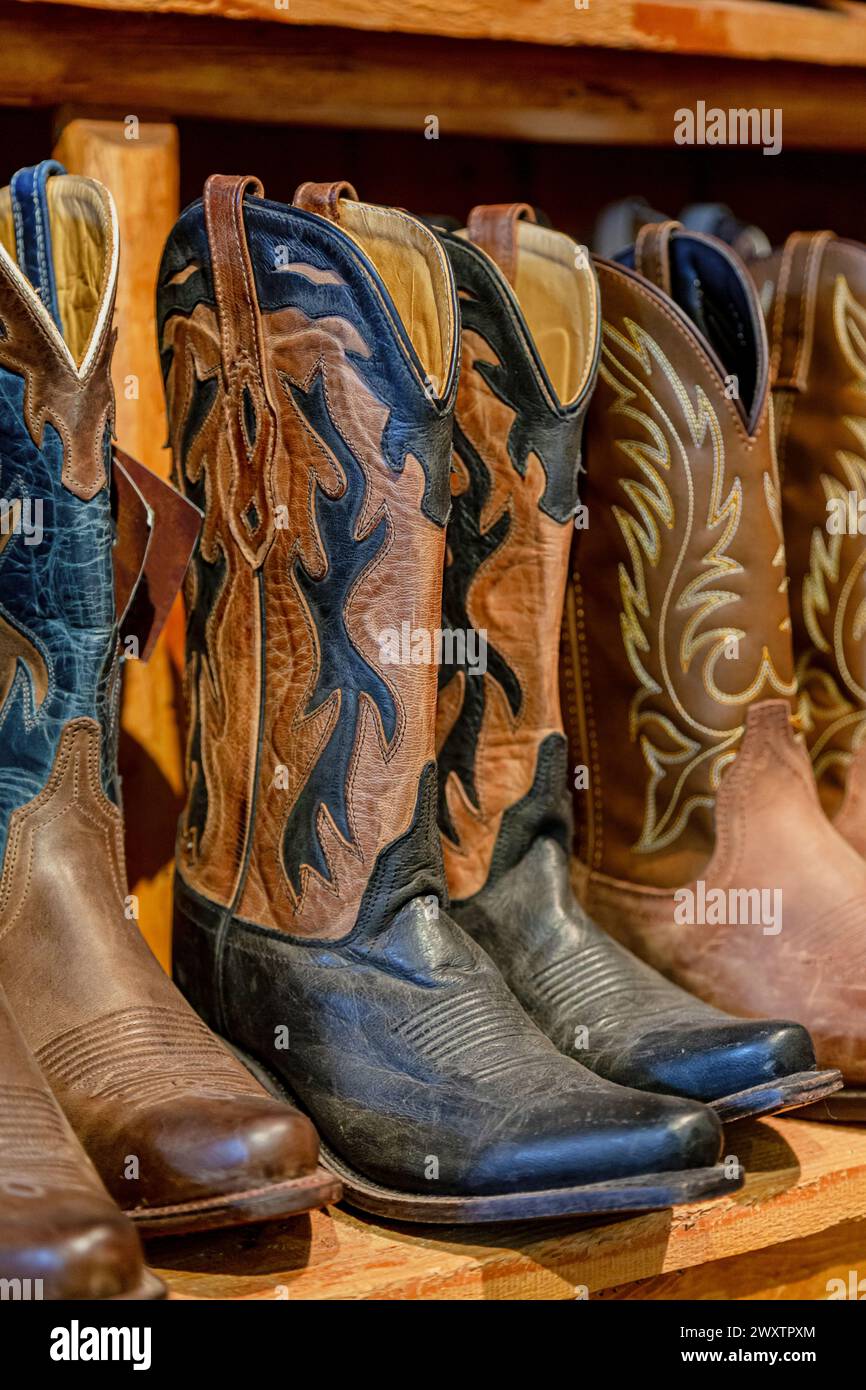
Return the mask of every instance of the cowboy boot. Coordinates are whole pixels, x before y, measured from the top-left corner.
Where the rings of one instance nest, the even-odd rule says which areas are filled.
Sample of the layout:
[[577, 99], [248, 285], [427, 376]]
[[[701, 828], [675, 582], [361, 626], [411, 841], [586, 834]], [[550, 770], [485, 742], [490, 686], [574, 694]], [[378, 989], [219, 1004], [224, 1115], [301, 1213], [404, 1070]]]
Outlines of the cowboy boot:
[[[598, 262], [605, 316], [599, 384], [588, 414], [586, 448], [588, 528], [576, 533], [575, 566], [566, 601], [563, 688], [572, 762], [588, 769], [588, 789], [575, 791], [578, 860], [574, 878], [584, 907], [614, 936], [680, 985], [722, 1010], [744, 1017], [792, 1017], [811, 1031], [821, 1069], [839, 1068], [855, 1084], [866, 1074], [866, 953], [861, 926], [866, 909], [866, 872], [855, 854], [822, 815], [806, 751], [792, 726], [795, 686], [778, 482], [773, 447], [766, 336], [756, 293], [736, 255], [720, 242], [670, 224], [643, 228], [626, 265]], [[815, 1074], [815, 1087], [833, 1086], [833, 1076]]]
[[145, 1269], [137, 1231], [109, 1196], [65, 1118], [26, 1045], [0, 987], [0, 1274], [5, 1296], [21, 1299], [157, 1299], [165, 1296], [165, 1287]]
[[315, 1118], [325, 1160], [341, 1177], [348, 1200], [364, 1210], [404, 1220], [453, 1223], [652, 1207], [722, 1189], [718, 1120], [704, 1107], [614, 1087], [561, 1056], [523, 1013], [491, 961], [448, 917], [436, 820], [436, 635], [439, 630], [458, 335], [456, 294], [446, 257], [431, 231], [404, 212], [359, 203], [348, 184], [301, 185], [292, 208], [266, 200], [256, 179], [213, 176], [168, 239], [157, 298], [172, 444], [180, 483], [206, 515], [188, 595], [189, 796], [179, 838], [174, 957], [176, 979], [200, 1012], [279, 1094], [291, 1094]]
[[[791, 234], [781, 251], [748, 262], [765, 310], [770, 343], [776, 448], [779, 465], [798, 700], [798, 722], [811, 758], [821, 804], [838, 831], [862, 857], [866, 857], [866, 647], [860, 614], [866, 594], [866, 409], [866, 347], [866, 247], [820, 232]], [[823, 1103], [823, 1114], [835, 1120], [866, 1119], [866, 1091], [857, 1096], [851, 1089]]]
[[838, 830], [861, 855], [866, 855], [866, 653], [862, 617], [866, 588], [866, 254], [866, 247], [823, 233], [794, 233], [777, 254], [749, 263], [766, 310], [771, 353], [777, 455], [779, 464], [800, 725], [811, 757], [821, 803]]
[[525, 219], [530, 208], [475, 208], [464, 235], [442, 234], [459, 290], [464, 342], [454, 432], [453, 495], [444, 586], [446, 627], [483, 633], [485, 670], [442, 663], [438, 714], [439, 816], [446, 873], [455, 918], [493, 958], [523, 1006], [558, 1047], [612, 1082], [709, 1101], [724, 1120], [769, 1113], [801, 1103], [816, 1085], [813, 1048], [804, 1029], [795, 1023], [741, 1021], [698, 1001], [629, 954], [581, 911], [569, 882], [568, 863], [572, 830], [565, 741], [558, 684], [558, 651], [571, 538], [583, 518], [578, 506], [580, 434], [595, 376], [601, 334], [597, 280], [585, 252], [568, 237]]
[[111, 196], [100, 184], [44, 167], [21, 172], [0, 196], [0, 469], [12, 519], [0, 539], [0, 774], [0, 976], [28, 1045], [110, 1193], [144, 1231], [153, 1233], [227, 1225], [305, 1210], [337, 1194], [331, 1177], [316, 1168], [316, 1137], [307, 1119], [275, 1103], [209, 1033], [158, 965], [137, 928], [126, 889], [116, 756], [119, 655], [113, 587], [110, 482], [112, 312], [117, 268], [117, 227]]

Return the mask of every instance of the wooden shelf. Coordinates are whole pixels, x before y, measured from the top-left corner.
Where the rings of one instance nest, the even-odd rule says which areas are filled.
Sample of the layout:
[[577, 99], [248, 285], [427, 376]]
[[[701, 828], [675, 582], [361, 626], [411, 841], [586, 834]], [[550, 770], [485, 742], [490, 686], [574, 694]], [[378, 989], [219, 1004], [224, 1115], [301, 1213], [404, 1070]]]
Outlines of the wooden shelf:
[[[88, 113], [162, 118], [197, 117], [343, 128], [423, 132], [428, 114], [438, 115], [442, 142], [457, 134], [543, 141], [670, 147], [673, 153], [674, 109], [701, 101], [724, 107], [782, 107], [784, 114], [784, 148], [866, 148], [866, 67], [854, 66], [858, 44], [839, 45], [846, 67], [642, 51], [625, 54], [603, 47], [542, 46], [520, 42], [371, 32], [144, 12], [131, 0], [123, 12], [0, 0], [0, 105], [53, 108], [65, 102]], [[780, 11], [794, 33], [801, 21], [853, 25], [853, 34], [866, 33], [859, 19], [791, 10], [781, 5], [752, 6], [742, 1], [743, 10]], [[754, 156], [770, 178], [774, 164], [756, 150]], [[561, 0], [544, 0], [552, 10]]]
[[572, 0], [357, 0], [349, 6], [342, 0], [236, 0], [78, 0], [88, 7], [128, 12], [172, 13], [280, 23], [295, 26], [337, 26], [361, 30], [429, 35], [464, 40], [488, 39], [541, 45], [593, 47], [759, 59], [779, 59], [839, 65], [866, 64], [866, 17], [861, 6], [851, 3], [832, 10], [797, 9], [764, 0], [590, 0], [587, 9], [579, 9]]
[[177, 1297], [198, 1299], [325, 1300], [574, 1300], [584, 1287], [592, 1298], [688, 1298], [827, 1297], [827, 1279], [847, 1276], [866, 1252], [866, 1129], [784, 1119], [743, 1123], [730, 1129], [728, 1148], [745, 1165], [748, 1176], [744, 1189], [731, 1198], [620, 1221], [439, 1229], [387, 1226], [338, 1210], [258, 1230], [153, 1242], [148, 1257]]

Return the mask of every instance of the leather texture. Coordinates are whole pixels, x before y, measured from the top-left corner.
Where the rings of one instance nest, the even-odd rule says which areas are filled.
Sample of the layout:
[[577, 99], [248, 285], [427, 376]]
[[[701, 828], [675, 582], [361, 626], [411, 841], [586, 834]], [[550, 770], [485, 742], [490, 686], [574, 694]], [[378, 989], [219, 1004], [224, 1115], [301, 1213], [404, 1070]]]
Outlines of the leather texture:
[[[239, 234], [231, 220], [234, 195], [212, 179], [204, 206], [226, 197], [205, 228], [200, 205], [184, 214], [166, 251], [159, 294], [171, 435], [181, 486], [205, 511], [204, 532], [188, 589], [189, 796], [180, 839], [179, 868], [191, 887], [248, 919], [301, 936], [345, 936], [353, 927], [377, 856], [412, 825], [419, 777], [435, 757], [433, 719], [436, 672], [433, 662], [381, 664], [379, 636], [394, 626], [394, 587], [419, 595], [405, 610], [414, 630], [435, 631], [447, 501], [449, 405], [427, 394], [423, 373], [384, 290], [365, 269], [354, 243], [315, 214], [247, 199], [245, 258], [255, 259], [255, 295], [245, 312], [244, 346], [226, 339], [241, 332], [233, 303], [238, 281], [224, 254], [208, 262], [207, 244], [236, 247]], [[252, 426], [242, 439], [224, 424], [237, 407], [230, 385], [241, 372]], [[261, 551], [250, 549], [241, 518], [252, 504], [264, 530]], [[423, 892], [438, 887], [438, 868], [433, 864], [416, 886]], [[248, 472], [258, 491], [243, 487]]]
[[731, 1016], [678, 987], [610, 937], [578, 905], [569, 875], [568, 859], [558, 842], [540, 835], [519, 863], [457, 913], [461, 925], [491, 955], [525, 1009], [561, 1051], [607, 1079], [623, 1085], [710, 1102], [813, 1067], [815, 1055], [806, 1029], [782, 1018], [754, 1021]]
[[46, 186], [49, 178], [66, 172], [63, 166], [56, 160], [44, 160], [38, 165], [24, 168], [16, 172], [10, 183], [10, 197], [15, 234], [15, 246], [17, 261], [22, 271], [33, 286], [57, 327], [63, 333], [53, 258], [49, 253], [51, 238]]
[[[172, 441], [181, 486], [205, 507], [205, 525], [189, 595], [188, 690], [191, 701], [191, 794], [178, 854], [174, 971], [181, 988], [206, 1020], [273, 1074], [314, 1117], [323, 1137], [356, 1173], [404, 1192], [461, 1195], [529, 1191], [714, 1162], [720, 1148], [718, 1122], [704, 1107], [615, 1088], [559, 1054], [524, 1014], [490, 960], [448, 916], [436, 817], [434, 660], [387, 662], [376, 637], [384, 630], [428, 634], [440, 626], [451, 435], [457, 361], [455, 286], [439, 242], [408, 215], [306, 189], [301, 200], [330, 209], [328, 216], [259, 199], [254, 182], [211, 180], [203, 200], [184, 212], [165, 249], [158, 299]], [[245, 431], [253, 460], [287, 519], [256, 568], [232, 531], [230, 510], [247, 462], [235, 459], [224, 415], [232, 369], [221, 320], [234, 312], [228, 287], [253, 284], [260, 374]], [[412, 341], [436, 342], [436, 324], [403, 322], [381, 271], [386, 262], [393, 286], [412, 280], [414, 302], [452, 322], [442, 391], [434, 391]], [[255, 404], [272, 401], [278, 428], [261, 446]], [[253, 280], [238, 275], [248, 260]]]
[[460, 293], [464, 355], [456, 407], [444, 617], [455, 628], [468, 623], [487, 632], [488, 669], [484, 676], [442, 668], [439, 704], [440, 823], [447, 877], [457, 920], [495, 961], [518, 1000], [559, 1049], [613, 1082], [712, 1101], [815, 1064], [806, 1030], [788, 1022], [745, 1023], [710, 1007], [678, 988], [622, 949], [579, 907], [567, 875], [572, 831], [566, 751], [557, 678], [558, 645], [580, 472], [580, 429], [593, 385], [601, 332], [597, 319], [588, 335], [588, 377], [583, 395], [567, 409], [560, 405], [538, 366], [531, 330], [493, 262], [468, 242], [476, 225], [486, 229], [489, 245], [498, 244], [488, 225], [504, 215], [494, 208], [469, 218], [467, 237], [444, 235]]
[[[860, 505], [866, 514], [866, 247], [825, 232], [793, 234], [776, 255], [750, 263], [766, 311], [772, 358], [776, 432], [798, 691], [798, 720], [811, 756], [822, 805], [841, 833], [861, 854], [866, 856], [866, 644], [863, 639], [862, 615], [866, 592], [866, 538], [860, 533]], [[844, 523], [831, 526], [828, 505], [841, 507]]]
[[[806, 752], [792, 725], [794, 677], [779, 488], [772, 445], [766, 338], [756, 294], [735, 254], [711, 239], [672, 228], [656, 232], [666, 240], [671, 297], [625, 265], [598, 263], [605, 313], [603, 361], [586, 433], [588, 529], [578, 534], [564, 627], [563, 684], [572, 761], [589, 767], [589, 788], [573, 795], [579, 835], [574, 880], [583, 905], [593, 918], [658, 970], [713, 1005], [738, 1015], [790, 1017], [810, 1030], [820, 1067], [839, 1067], [851, 1082], [865, 1077], [864, 1024], [866, 877], [857, 856], [822, 816]], [[685, 888], [694, 902], [715, 891], [726, 907], [689, 926], [677, 912]], [[777, 930], [754, 910], [757, 889], [782, 906]]]
[[30, 1281], [30, 1296], [47, 1300], [117, 1298], [134, 1295], [144, 1277], [143, 1258], [137, 1233], [109, 1196], [53, 1096], [16, 1025], [4, 993], [0, 987], [0, 1279]]
[[[476, 208], [465, 236], [442, 233], [460, 293], [462, 336], [461, 369], [454, 430], [451, 482], [452, 498], [444, 581], [443, 626], [451, 632], [484, 634], [486, 671], [446, 655], [440, 668], [437, 722], [437, 748], [440, 784], [439, 819], [449, 892], [455, 903], [472, 897], [494, 876], [513, 866], [540, 825], [567, 846], [570, 832], [564, 811], [565, 746], [558, 692], [558, 639], [578, 485], [581, 432], [598, 350], [596, 334], [590, 333], [582, 392], [573, 402], [561, 403], [542, 362], [524, 315], [494, 261], [470, 239], [475, 228], [495, 250], [513, 234], [511, 210]], [[516, 252], [509, 244], [508, 260], [514, 274]]]
[[[42, 543], [28, 546], [25, 535], [10, 531], [3, 538], [0, 571], [5, 681], [0, 693], [0, 824], [4, 854], [0, 893], [0, 976], [30, 1048], [113, 1197], [134, 1212], [252, 1189], [315, 1171], [317, 1143], [310, 1121], [271, 1099], [202, 1024], [158, 965], [135, 924], [134, 904], [127, 896], [116, 769], [118, 650], [113, 591], [109, 435], [96, 411], [82, 411], [66, 436], [47, 426], [41, 441], [32, 435], [24, 403], [33, 383], [5, 368], [1, 414], [3, 486], [45, 503]], [[1, 256], [0, 265], [27, 354], [46, 337], [32, 290], [18, 282]], [[82, 455], [100, 454], [104, 482], [92, 497], [83, 498], [66, 482], [65, 444]], [[98, 400], [111, 399], [108, 354], [95, 358], [90, 385]], [[56, 364], [44, 382], [52, 400], [52, 384], [65, 370]], [[117, 238], [114, 229], [106, 235], [106, 255]], [[110, 305], [99, 308], [100, 319], [110, 323]]]

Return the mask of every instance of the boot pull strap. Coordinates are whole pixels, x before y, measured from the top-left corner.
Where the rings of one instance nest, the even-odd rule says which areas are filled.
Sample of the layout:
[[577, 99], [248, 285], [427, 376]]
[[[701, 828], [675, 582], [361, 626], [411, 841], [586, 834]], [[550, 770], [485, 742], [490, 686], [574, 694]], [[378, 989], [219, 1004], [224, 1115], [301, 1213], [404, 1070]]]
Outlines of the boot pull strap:
[[37, 293], [62, 335], [63, 329], [60, 314], [54, 267], [46, 189], [48, 178], [66, 172], [64, 165], [50, 159], [15, 172], [10, 183], [10, 195], [18, 265]]
[[817, 287], [824, 252], [833, 235], [829, 230], [816, 233], [792, 233], [785, 242], [769, 323], [771, 358], [771, 382], [775, 387], [804, 391], [807, 385], [813, 342]]
[[518, 221], [537, 222], [535, 209], [527, 203], [506, 204], [480, 205], [473, 208], [469, 215], [467, 229], [470, 240], [486, 252], [497, 263], [511, 286], [515, 282], [518, 257]]
[[671, 236], [682, 229], [682, 224], [674, 220], [643, 224], [637, 235], [634, 248], [635, 270], [670, 297], [671, 291], [670, 252]]
[[243, 215], [244, 196], [263, 197], [263, 187], [253, 176], [211, 175], [205, 184], [204, 207], [221, 343], [221, 361], [227, 434], [233, 465], [229, 493], [229, 527], [242, 553], [253, 568], [259, 568], [275, 535], [271, 472], [276, 435], [276, 414], [269, 395], [263, 363], [261, 322]]
[[358, 201], [358, 195], [352, 184], [345, 180], [326, 183], [304, 182], [296, 189], [292, 204], [299, 209], [317, 214], [337, 224], [340, 224], [340, 199], [345, 197], [354, 201]]

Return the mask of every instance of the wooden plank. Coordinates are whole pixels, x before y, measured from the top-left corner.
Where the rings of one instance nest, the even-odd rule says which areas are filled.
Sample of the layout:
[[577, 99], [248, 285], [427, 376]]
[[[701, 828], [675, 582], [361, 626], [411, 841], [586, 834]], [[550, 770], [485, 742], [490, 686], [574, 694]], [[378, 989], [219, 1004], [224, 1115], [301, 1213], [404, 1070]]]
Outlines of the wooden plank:
[[[113, 361], [117, 438], [122, 448], [166, 478], [172, 463], [164, 444], [167, 428], [155, 322], [155, 284], [164, 243], [179, 212], [179, 151], [177, 130], [171, 123], [124, 122], [122, 110], [112, 119], [75, 119], [67, 112], [54, 154], [70, 171], [98, 179], [111, 189], [118, 212], [121, 251], [115, 316], [118, 338]], [[178, 601], [146, 667], [133, 660], [125, 664], [120, 759], [126, 815], [126, 849], [130, 891], [138, 900], [138, 923], [164, 967], [169, 968], [175, 833], [182, 804], [183, 758], [177, 694], [183, 665], [183, 613]]]
[[621, 55], [601, 50], [534, 47], [530, 64], [525, 45], [478, 41], [470, 53], [460, 41], [379, 35], [166, 16], [59, 9], [0, 0], [0, 105], [35, 106], [67, 102], [139, 115], [197, 116], [291, 124], [415, 131], [423, 142], [426, 118], [433, 113], [439, 118], [440, 149], [449, 136], [471, 134], [548, 141], [672, 146], [675, 108], [704, 100], [709, 105], [783, 107], [785, 148], [866, 148], [866, 70], [728, 61], [635, 53], [625, 62]]
[[[329, 1211], [277, 1227], [154, 1243], [148, 1256], [178, 1296], [210, 1299], [511, 1300], [574, 1300], [585, 1287], [591, 1297], [613, 1289], [620, 1297], [638, 1280], [657, 1280], [763, 1251], [776, 1250], [777, 1283], [814, 1280], [816, 1263], [833, 1272], [832, 1250], [837, 1249], [843, 1266], [851, 1243], [866, 1227], [866, 1129], [778, 1119], [740, 1124], [729, 1131], [729, 1151], [736, 1153], [749, 1175], [743, 1191], [728, 1199], [602, 1224], [566, 1222], [435, 1231], [378, 1224], [343, 1211]], [[764, 1265], [766, 1282], [772, 1281], [770, 1257]], [[713, 1287], [713, 1275], [706, 1273], [706, 1287]], [[834, 1245], [837, 1228], [845, 1233]]]
[[843, 12], [797, 9], [758, 0], [591, 0], [585, 9], [564, 0], [397, 0], [357, 0], [350, 6], [342, 0], [77, 0], [85, 7], [261, 20], [297, 26], [343, 26], [356, 29], [433, 35], [462, 39], [489, 39], [562, 46], [589, 46], [767, 59], [773, 58], [843, 65], [866, 64], [866, 20], [854, 6]]
[[843, 1223], [799, 1240], [787, 1241], [778, 1245], [601, 1291], [597, 1297], [601, 1300], [659, 1300], [672, 1301], [713, 1300], [826, 1300], [831, 1293], [839, 1294], [839, 1280], [849, 1293], [853, 1283], [863, 1281], [861, 1298], [866, 1291], [866, 1220]]

